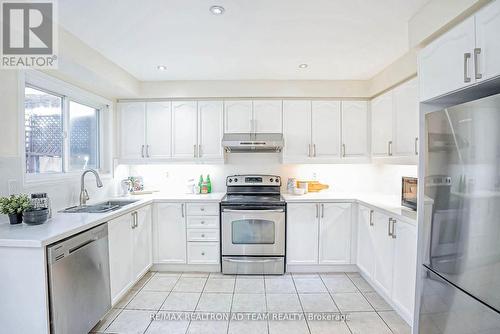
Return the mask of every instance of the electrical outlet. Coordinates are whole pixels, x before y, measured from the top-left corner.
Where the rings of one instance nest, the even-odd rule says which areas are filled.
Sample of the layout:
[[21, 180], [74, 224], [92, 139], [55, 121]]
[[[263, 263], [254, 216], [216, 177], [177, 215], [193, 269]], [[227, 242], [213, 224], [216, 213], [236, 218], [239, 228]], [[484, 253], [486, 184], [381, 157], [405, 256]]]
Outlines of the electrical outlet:
[[8, 181], [8, 194], [11, 195], [18, 194], [20, 193], [19, 184], [17, 180], [13, 179], [9, 180]]
[[166, 172], [165, 173], [165, 178], [167, 178], [167, 180], [170, 176], [168, 171]]
[[312, 176], [313, 180], [317, 180], [317, 174], [315, 171]]

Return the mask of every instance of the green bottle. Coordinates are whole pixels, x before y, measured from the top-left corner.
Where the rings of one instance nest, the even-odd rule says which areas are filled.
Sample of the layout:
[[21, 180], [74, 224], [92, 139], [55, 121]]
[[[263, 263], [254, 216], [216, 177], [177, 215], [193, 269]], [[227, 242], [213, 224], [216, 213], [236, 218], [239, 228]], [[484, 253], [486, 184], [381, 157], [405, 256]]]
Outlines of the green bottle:
[[207, 186], [207, 192], [210, 193], [212, 192], [212, 187], [210, 177], [208, 173], [207, 175], [207, 182], [206, 180]]
[[200, 175], [199, 181], [198, 185], [200, 190], [198, 191], [201, 193], [202, 188], [204, 180], [203, 182], [203, 175]]

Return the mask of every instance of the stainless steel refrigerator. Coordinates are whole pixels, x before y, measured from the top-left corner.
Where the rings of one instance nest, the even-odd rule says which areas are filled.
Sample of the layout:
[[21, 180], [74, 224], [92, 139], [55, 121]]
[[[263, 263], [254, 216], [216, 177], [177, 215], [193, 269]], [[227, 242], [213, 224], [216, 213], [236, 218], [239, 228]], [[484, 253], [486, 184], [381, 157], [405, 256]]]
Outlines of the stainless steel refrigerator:
[[428, 113], [424, 117], [425, 124], [424, 163], [425, 178], [421, 179], [427, 210], [420, 221], [420, 247], [421, 254], [420, 283], [417, 288], [418, 316], [416, 324], [420, 334], [500, 334], [500, 95], [495, 95]]

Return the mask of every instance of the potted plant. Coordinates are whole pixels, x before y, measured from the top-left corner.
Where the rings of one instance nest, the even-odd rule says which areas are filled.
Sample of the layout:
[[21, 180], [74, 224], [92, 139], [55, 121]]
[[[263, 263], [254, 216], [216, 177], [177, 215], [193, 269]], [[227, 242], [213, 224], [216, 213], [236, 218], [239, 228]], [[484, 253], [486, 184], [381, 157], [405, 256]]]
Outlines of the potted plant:
[[4, 197], [0, 198], [0, 213], [8, 215], [11, 224], [18, 224], [22, 222], [22, 215], [23, 211], [31, 207], [31, 203], [29, 197], [26, 195], [10, 195], [12, 196]]

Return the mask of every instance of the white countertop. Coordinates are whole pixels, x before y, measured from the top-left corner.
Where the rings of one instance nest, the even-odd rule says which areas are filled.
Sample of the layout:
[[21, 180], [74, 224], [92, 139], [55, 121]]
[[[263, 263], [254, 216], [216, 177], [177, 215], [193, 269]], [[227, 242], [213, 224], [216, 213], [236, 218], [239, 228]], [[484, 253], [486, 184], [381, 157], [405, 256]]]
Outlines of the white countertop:
[[[126, 213], [155, 202], [220, 202], [225, 193], [213, 193], [204, 195], [190, 194], [177, 194], [155, 193], [148, 195], [141, 195], [116, 198], [124, 200], [137, 199], [138, 201], [115, 211], [101, 214], [91, 213], [55, 213], [52, 219], [41, 225], [30, 226], [25, 224], [13, 225], [6, 223], [0, 224], [0, 247], [43, 247], [108, 221]], [[300, 195], [282, 194], [288, 203], [327, 202], [356, 202], [385, 212], [389, 215], [412, 224], [416, 224], [416, 212], [401, 206], [397, 197], [378, 194], [358, 193], [319, 192]]]
[[154, 202], [212, 202], [219, 203], [225, 194], [223, 193], [213, 193], [204, 195], [188, 194], [175, 194], [156, 193], [149, 195], [142, 195], [114, 198], [118, 200], [126, 200], [137, 199], [138, 201], [132, 204], [126, 206], [118, 210], [106, 213], [55, 213], [52, 218], [45, 223], [40, 225], [28, 225], [23, 223], [18, 225], [11, 225], [7, 223], [0, 224], [0, 247], [43, 247], [113, 219], [119, 216]]
[[417, 215], [416, 211], [401, 206], [401, 199], [397, 196], [393, 196], [376, 193], [347, 193], [322, 191], [324, 192], [309, 193], [304, 195], [282, 194], [287, 203], [335, 202], [357, 202], [363, 205], [368, 206], [383, 211], [388, 215], [392, 215], [396, 218], [409, 223], [416, 225], [417, 221]]

